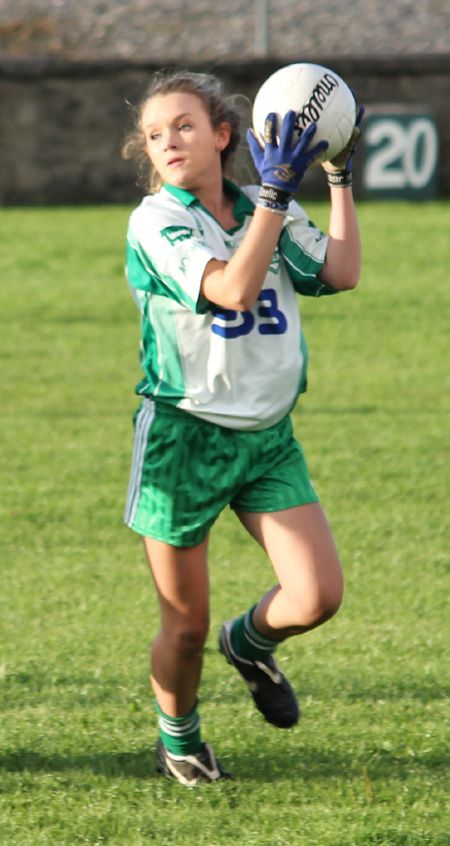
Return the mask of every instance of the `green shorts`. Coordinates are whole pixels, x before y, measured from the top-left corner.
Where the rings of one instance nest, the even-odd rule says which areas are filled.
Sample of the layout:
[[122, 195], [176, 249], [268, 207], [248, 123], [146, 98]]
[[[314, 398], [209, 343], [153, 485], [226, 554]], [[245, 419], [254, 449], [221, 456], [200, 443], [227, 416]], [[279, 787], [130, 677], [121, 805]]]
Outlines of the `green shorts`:
[[138, 533], [176, 546], [187, 547], [200, 544], [223, 509], [228, 505], [237, 512], [273, 512], [319, 500], [310, 479], [301, 445], [294, 438], [291, 420], [289, 416], [270, 428], [255, 432], [240, 431], [215, 425], [178, 409], [146, 398], [134, 416], [135, 432], [131, 473], [124, 519], [126, 524]]

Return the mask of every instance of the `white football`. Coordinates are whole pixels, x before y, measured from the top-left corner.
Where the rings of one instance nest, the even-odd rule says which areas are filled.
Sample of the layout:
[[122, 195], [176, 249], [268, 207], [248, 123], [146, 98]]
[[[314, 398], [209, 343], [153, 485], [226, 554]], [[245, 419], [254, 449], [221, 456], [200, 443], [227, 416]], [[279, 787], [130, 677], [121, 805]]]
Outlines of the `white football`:
[[277, 119], [277, 135], [278, 141], [282, 119], [288, 111], [293, 110], [297, 113], [296, 130], [294, 131], [293, 144], [297, 141], [301, 132], [312, 122], [316, 122], [317, 129], [310, 146], [315, 146], [319, 141], [326, 140], [329, 146], [314, 164], [333, 159], [348, 143], [356, 122], [356, 104], [354, 96], [344, 80], [333, 71], [320, 65], [308, 63], [296, 63], [284, 67], [275, 72], [262, 84], [254, 100], [252, 120], [255, 133], [262, 146], [264, 146], [264, 126], [268, 113], [275, 112]]

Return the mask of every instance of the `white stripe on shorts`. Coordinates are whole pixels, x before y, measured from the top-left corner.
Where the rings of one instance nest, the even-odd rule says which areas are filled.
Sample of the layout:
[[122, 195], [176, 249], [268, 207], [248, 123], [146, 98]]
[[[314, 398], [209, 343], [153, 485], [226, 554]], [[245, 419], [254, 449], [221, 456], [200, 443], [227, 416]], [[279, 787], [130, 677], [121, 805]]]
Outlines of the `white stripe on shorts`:
[[153, 401], [147, 398], [144, 398], [141, 409], [139, 410], [136, 421], [133, 447], [131, 471], [124, 516], [124, 520], [125, 524], [131, 527], [134, 521], [140, 497], [143, 466], [144, 462], [148, 439], [148, 434], [152, 424], [155, 414], [155, 405]]

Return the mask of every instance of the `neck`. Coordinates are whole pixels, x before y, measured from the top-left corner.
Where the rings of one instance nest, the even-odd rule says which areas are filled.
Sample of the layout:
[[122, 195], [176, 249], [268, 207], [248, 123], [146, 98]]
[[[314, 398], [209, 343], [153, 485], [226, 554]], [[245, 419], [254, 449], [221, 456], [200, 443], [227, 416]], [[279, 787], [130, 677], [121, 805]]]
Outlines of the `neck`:
[[213, 179], [209, 179], [207, 183], [192, 189], [192, 194], [193, 192], [200, 202], [209, 212], [215, 216], [222, 210], [223, 206], [227, 199], [224, 193], [223, 188], [222, 174], [220, 171]]
[[202, 204], [225, 230], [230, 230], [236, 226], [237, 222], [236, 218], [234, 216], [234, 202], [232, 198], [223, 192], [222, 195], [221, 200], [217, 203]]
[[211, 214], [224, 229], [228, 230], [234, 227], [237, 222], [233, 215], [234, 203], [232, 199], [224, 192], [223, 187], [222, 175], [220, 175], [220, 182], [215, 184], [210, 183], [202, 189], [192, 191], [206, 210]]

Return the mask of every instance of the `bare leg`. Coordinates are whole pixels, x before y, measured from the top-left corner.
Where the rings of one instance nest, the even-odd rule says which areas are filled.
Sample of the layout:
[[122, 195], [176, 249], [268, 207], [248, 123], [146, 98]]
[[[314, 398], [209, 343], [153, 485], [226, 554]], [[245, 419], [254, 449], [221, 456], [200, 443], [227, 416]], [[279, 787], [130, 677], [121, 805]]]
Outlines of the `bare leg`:
[[330, 529], [320, 503], [309, 504], [271, 513], [240, 513], [239, 517], [246, 528], [265, 550], [272, 563], [279, 581], [277, 585], [264, 595], [256, 607], [253, 616], [254, 625], [260, 633], [275, 640], [283, 640], [288, 637], [308, 631], [324, 622], [336, 613], [342, 600], [343, 582], [341, 565]]
[[203, 649], [209, 626], [209, 583], [207, 567], [207, 539], [200, 545], [188, 548], [175, 547], [150, 538], [143, 538], [150, 567], [159, 597], [161, 616], [161, 629], [152, 646], [151, 663], [151, 681], [157, 701], [162, 711], [168, 716], [174, 717], [185, 716], [194, 708], [201, 676]]

